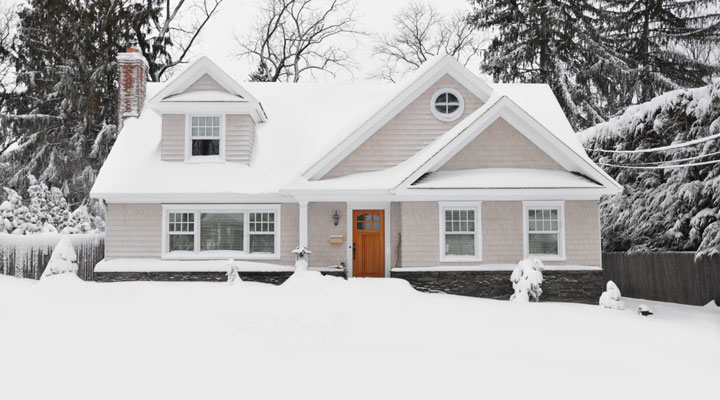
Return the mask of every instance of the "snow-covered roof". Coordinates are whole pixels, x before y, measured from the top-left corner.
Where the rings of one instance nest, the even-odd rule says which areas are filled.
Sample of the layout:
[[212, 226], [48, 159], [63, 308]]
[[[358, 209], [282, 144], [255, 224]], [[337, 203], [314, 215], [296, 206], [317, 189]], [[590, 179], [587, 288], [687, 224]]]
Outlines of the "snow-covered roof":
[[197, 91], [193, 91], [169, 96], [163, 100], [169, 102], [247, 102], [247, 100], [238, 95], [229, 93], [224, 91], [214, 90], [201, 90]]
[[441, 171], [428, 173], [410, 187], [412, 188], [429, 189], [496, 189], [541, 188], [599, 188], [599, 184], [583, 176], [566, 171], [560, 170], [528, 169], [518, 168], [484, 168], [480, 169]]
[[[223, 202], [290, 199], [293, 194], [329, 191], [366, 192], [375, 190], [390, 194], [402, 183], [407, 187], [428, 172], [434, 172], [441, 156], [460, 144], [465, 133], [506, 114], [499, 113], [510, 110], [535, 124], [535, 129], [541, 129], [548, 147], [563, 147], [558, 150], [569, 161], [565, 163], [570, 171], [577, 171], [609, 188], [614, 182], [586, 155], [549, 86], [536, 84], [497, 84], [490, 86], [452, 60], [445, 57], [436, 57], [401, 84], [357, 83], [328, 84], [314, 83], [227, 83], [227, 75], [218, 70], [216, 66], [204, 58], [188, 67], [193, 78], [209, 71], [216, 80], [232, 89], [222, 95], [225, 100], [243, 98], [261, 105], [264, 118], [256, 125], [256, 139], [250, 166], [239, 163], [194, 163], [161, 160], [161, 118], [155, 106], [162, 101], [220, 101], [221, 92], [209, 91], [181, 93], [192, 81], [176, 77], [165, 84], [149, 83], [146, 105], [139, 118], [128, 118], [96, 180], [90, 195], [110, 201], [136, 202], [151, 201]], [[415, 87], [418, 79], [433, 79], [449, 70], [460, 83], [471, 87], [485, 102], [481, 107], [405, 162], [385, 170], [324, 180], [308, 179], [307, 172], [338, 148], [356, 139], [354, 135], [387, 105], [423, 87]]]

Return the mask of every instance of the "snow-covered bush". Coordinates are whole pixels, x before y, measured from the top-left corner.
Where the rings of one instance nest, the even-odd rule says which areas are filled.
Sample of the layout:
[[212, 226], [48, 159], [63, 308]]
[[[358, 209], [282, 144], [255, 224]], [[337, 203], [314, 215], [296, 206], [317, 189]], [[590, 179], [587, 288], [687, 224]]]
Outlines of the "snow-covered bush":
[[518, 265], [513, 271], [510, 279], [513, 286], [514, 292], [509, 301], [527, 302], [531, 300], [538, 302], [542, 292], [541, 285], [543, 281], [542, 272], [544, 268], [543, 262], [535, 258], [530, 258], [520, 261]]
[[228, 263], [228, 269], [227, 276], [228, 280], [227, 281], [229, 285], [232, 285], [236, 283], [242, 282], [242, 280], [239, 275], [237, 265], [234, 264], [234, 260], [229, 258]]
[[306, 256], [313, 253], [310, 250], [303, 246], [299, 246], [291, 252], [297, 256], [295, 264], [295, 273], [302, 272], [306, 272], [308, 269], [308, 259]]
[[603, 292], [599, 300], [599, 305], [603, 308], [619, 310], [623, 310], [625, 307], [624, 303], [621, 299], [621, 293], [619, 289], [616, 284], [612, 281], [608, 281], [605, 292]]
[[53, 251], [51, 257], [41, 278], [41, 280], [51, 276], [63, 274], [76, 274], [78, 270], [77, 260], [77, 256], [75, 252], [68, 236], [63, 235]]
[[86, 206], [82, 205], [71, 212], [70, 207], [61, 190], [55, 187], [49, 188], [45, 184], [38, 181], [34, 176], [30, 175], [28, 179], [30, 184], [28, 188], [28, 201], [24, 202], [22, 196], [12, 189], [3, 187], [6, 199], [0, 205], [0, 232], [22, 235], [26, 234], [60, 232], [66, 234], [88, 233], [96, 230], [100, 231], [104, 230], [104, 223], [101, 218], [91, 215]]

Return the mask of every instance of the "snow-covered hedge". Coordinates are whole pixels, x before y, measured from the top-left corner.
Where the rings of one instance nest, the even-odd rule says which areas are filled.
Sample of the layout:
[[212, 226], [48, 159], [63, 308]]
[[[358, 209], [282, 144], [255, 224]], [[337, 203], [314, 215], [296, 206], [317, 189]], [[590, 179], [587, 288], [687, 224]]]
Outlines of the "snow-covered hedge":
[[94, 231], [104, 231], [104, 223], [102, 219], [89, 213], [87, 207], [83, 205], [72, 211], [61, 190], [55, 187], [49, 188], [31, 175], [29, 178], [30, 184], [28, 191], [29, 200], [25, 201], [15, 190], [5, 187], [3, 189], [6, 200], [0, 203], [0, 232], [22, 235], [41, 233], [52, 233], [57, 232], [69, 234], [88, 233]]
[[[705, 87], [672, 91], [642, 104], [630, 107], [621, 115], [580, 133], [580, 137], [586, 148], [631, 151], [623, 153], [587, 152], [595, 161], [601, 163], [606, 171], [625, 187], [624, 193], [603, 198], [600, 202], [604, 251], [697, 251], [697, 257], [720, 253], [720, 138], [704, 141], [696, 145], [679, 147], [680, 144], [720, 134], [720, 78], [715, 78], [711, 84]], [[669, 146], [670, 150], [645, 152], [638, 150]], [[659, 164], [694, 165], [675, 168], [658, 168]], [[607, 165], [633, 166], [633, 168], [622, 168]]]
[[602, 294], [599, 300], [599, 304], [602, 308], [620, 310], [624, 310], [625, 306], [623, 301], [621, 301], [621, 293], [619, 289], [616, 284], [612, 281], [608, 281], [606, 287], [606, 291], [602, 293]]
[[543, 281], [542, 271], [545, 265], [539, 259], [533, 258], [528, 258], [519, 262], [518, 266], [513, 271], [510, 279], [513, 286], [514, 292], [509, 301], [526, 302], [532, 300], [538, 302], [542, 292], [541, 285]]
[[[38, 279], [49, 261], [50, 256], [63, 235], [56, 233], [41, 233], [29, 235], [14, 235], [0, 232], [0, 274], [11, 275], [18, 277], [33, 278]], [[104, 238], [104, 233], [90, 232], [92, 233], [65, 235], [80, 258], [78, 263], [89, 268], [94, 267], [94, 263], [103, 258], [102, 245]]]

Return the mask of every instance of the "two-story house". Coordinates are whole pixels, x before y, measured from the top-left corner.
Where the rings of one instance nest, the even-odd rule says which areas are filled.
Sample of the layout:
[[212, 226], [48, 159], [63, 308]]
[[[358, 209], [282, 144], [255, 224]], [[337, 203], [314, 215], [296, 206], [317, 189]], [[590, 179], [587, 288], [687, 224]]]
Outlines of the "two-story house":
[[509, 272], [522, 258], [537, 257], [545, 262], [549, 298], [571, 298], [601, 291], [601, 246], [598, 203], [600, 196], [617, 193], [622, 188], [586, 155], [549, 86], [537, 84], [489, 84], [447, 55], [433, 58], [400, 84], [239, 83], [207, 58], [200, 58], [166, 83], [146, 83], [147, 65], [141, 54], [130, 51], [119, 55], [119, 136], [92, 189], [92, 195], [107, 204], [106, 259], [95, 268], [101, 280], [154, 279], [222, 279], [229, 259], [235, 259], [246, 278], [280, 281], [294, 270], [293, 248], [304, 246], [311, 250], [310, 267], [330, 271], [343, 264], [349, 277], [404, 277], [422, 289], [501, 297], [510, 294]]

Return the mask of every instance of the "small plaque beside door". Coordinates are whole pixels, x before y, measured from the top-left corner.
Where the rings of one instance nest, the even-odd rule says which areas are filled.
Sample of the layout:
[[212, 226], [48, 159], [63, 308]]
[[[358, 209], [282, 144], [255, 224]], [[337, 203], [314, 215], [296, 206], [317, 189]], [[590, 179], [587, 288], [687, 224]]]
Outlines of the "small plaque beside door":
[[344, 243], [344, 236], [342, 235], [330, 235], [329, 238], [329, 243], [334, 244], [340, 244]]

